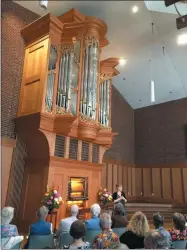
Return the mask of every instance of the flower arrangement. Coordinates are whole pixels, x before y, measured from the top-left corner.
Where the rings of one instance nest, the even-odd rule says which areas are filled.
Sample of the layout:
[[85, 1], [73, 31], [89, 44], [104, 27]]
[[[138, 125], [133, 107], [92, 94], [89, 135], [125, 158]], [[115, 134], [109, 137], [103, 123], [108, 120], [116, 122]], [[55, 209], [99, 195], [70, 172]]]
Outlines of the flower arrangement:
[[58, 192], [55, 187], [48, 188], [47, 186], [47, 191], [44, 196], [44, 199], [42, 201], [43, 205], [45, 205], [49, 210], [50, 213], [54, 208], [58, 209], [62, 203], [63, 202], [62, 198], [58, 193]]
[[113, 200], [112, 195], [111, 191], [110, 193], [105, 187], [105, 189], [101, 189], [99, 192], [99, 201], [100, 201], [105, 205], [109, 202]]

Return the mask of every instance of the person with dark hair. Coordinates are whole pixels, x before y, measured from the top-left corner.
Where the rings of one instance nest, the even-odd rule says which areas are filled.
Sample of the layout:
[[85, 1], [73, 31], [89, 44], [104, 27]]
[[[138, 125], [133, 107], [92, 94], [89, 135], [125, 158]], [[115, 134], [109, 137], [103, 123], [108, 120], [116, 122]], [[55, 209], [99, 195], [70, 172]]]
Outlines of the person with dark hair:
[[115, 205], [114, 211], [114, 215], [112, 217], [112, 228], [124, 228], [125, 226], [125, 229], [128, 224], [128, 221], [126, 217], [126, 216], [123, 215], [124, 211], [124, 207], [119, 203]]
[[187, 240], [187, 232], [185, 224], [186, 224], [185, 218], [182, 214], [178, 213], [174, 213], [172, 217], [174, 228], [171, 230], [170, 231], [171, 237], [173, 242], [174, 241], [183, 240]]
[[72, 236], [73, 240], [72, 244], [71, 245], [67, 245], [63, 246], [63, 249], [90, 249], [91, 247], [89, 242], [84, 242], [83, 239], [85, 237], [86, 233], [86, 227], [83, 221], [77, 220], [73, 222], [70, 229], [70, 235]]
[[171, 236], [169, 232], [164, 228], [164, 217], [159, 213], [157, 213], [153, 215], [153, 223], [156, 229], [164, 236], [165, 236], [168, 242], [168, 243], [170, 247], [172, 242], [171, 240]]
[[118, 203], [120, 203], [123, 207], [123, 215], [126, 216], [126, 213], [125, 204], [127, 201], [125, 194], [122, 190], [123, 190], [123, 189], [122, 185], [116, 185], [116, 189], [117, 191], [113, 193], [113, 198], [114, 206]]
[[145, 237], [144, 242], [144, 248], [147, 249], [169, 249], [169, 244], [167, 238], [161, 233], [157, 231], [153, 231], [151, 232]]

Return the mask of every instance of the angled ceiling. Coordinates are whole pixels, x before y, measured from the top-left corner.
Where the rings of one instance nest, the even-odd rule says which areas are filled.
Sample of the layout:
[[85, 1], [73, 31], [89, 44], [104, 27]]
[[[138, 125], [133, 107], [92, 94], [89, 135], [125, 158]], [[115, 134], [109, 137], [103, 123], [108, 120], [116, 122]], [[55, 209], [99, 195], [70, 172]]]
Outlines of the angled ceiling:
[[[163, 1], [110, 1], [49, 1], [47, 11], [52, 13], [57, 16], [66, 12], [72, 8], [76, 8], [85, 15], [97, 16], [105, 21], [108, 27], [107, 37], [110, 43], [108, 46], [103, 49], [102, 55], [103, 59], [110, 57], [118, 57], [126, 58], [127, 62], [125, 66], [118, 66], [118, 70], [122, 73], [113, 79], [113, 85], [119, 90], [129, 104], [135, 109], [151, 105], [150, 98], [150, 59], [152, 62], [152, 77], [155, 83], [155, 94], [156, 104], [187, 97], [187, 45], [179, 46], [176, 41], [179, 34], [187, 33], [187, 28], [180, 30], [176, 29], [176, 21], [177, 16], [174, 7], [165, 8]], [[39, 7], [39, 1], [14, 1], [26, 8], [40, 15], [47, 13]], [[182, 14], [187, 14], [187, 5], [179, 2], [178, 7]], [[131, 10], [133, 5], [139, 6], [139, 11], [134, 15]], [[153, 32], [152, 31], [152, 23], [154, 23]]]

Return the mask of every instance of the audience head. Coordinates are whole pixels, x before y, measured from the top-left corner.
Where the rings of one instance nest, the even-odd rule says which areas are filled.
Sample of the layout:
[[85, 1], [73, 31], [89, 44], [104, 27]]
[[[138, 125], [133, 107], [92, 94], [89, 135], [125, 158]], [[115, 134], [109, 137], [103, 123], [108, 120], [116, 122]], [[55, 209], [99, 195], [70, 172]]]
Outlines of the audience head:
[[128, 250], [130, 248], [126, 247], [128, 246], [122, 243], [120, 243], [114, 248], [117, 249], [124, 249]]
[[117, 203], [114, 208], [115, 214], [119, 215], [123, 215], [124, 209], [121, 203]]
[[159, 213], [157, 213], [153, 215], [153, 223], [156, 229], [162, 226], [163, 226], [164, 222], [164, 217]]
[[14, 216], [14, 208], [12, 207], [4, 207], [1, 212], [1, 216], [2, 224], [4, 225], [9, 224], [12, 220]]
[[83, 238], [86, 234], [86, 228], [84, 222], [79, 220], [77, 220], [73, 222], [70, 229], [70, 235], [75, 239], [79, 239]]
[[173, 222], [175, 229], [182, 231], [185, 229], [185, 225], [186, 223], [185, 218], [182, 214], [178, 213], [174, 213], [172, 217], [173, 221]]
[[46, 220], [47, 216], [49, 211], [47, 207], [44, 206], [40, 207], [37, 211], [37, 216], [39, 220]]
[[72, 205], [71, 208], [71, 215], [73, 216], [77, 216], [77, 215], [79, 211], [79, 207], [76, 205]]
[[120, 185], [116, 184], [116, 188], [118, 192], [119, 190], [121, 193], [123, 188], [121, 184]]
[[110, 215], [106, 213], [102, 213], [100, 217], [100, 226], [102, 230], [105, 230], [106, 228], [106, 230], [111, 228], [112, 223], [111, 216]]
[[153, 231], [145, 237], [144, 241], [144, 245], [145, 249], [169, 249], [169, 243], [167, 239], [167, 237], [166, 237], [161, 233], [157, 231]]
[[144, 236], [145, 236], [148, 231], [149, 233], [149, 226], [146, 216], [141, 212], [136, 212], [131, 218], [131, 219], [128, 226], [127, 225], [128, 230], [129, 230], [137, 234], [137, 235]]
[[91, 210], [92, 218], [93, 216], [98, 217], [101, 211], [101, 209], [99, 205], [97, 204], [93, 204], [90, 209]]

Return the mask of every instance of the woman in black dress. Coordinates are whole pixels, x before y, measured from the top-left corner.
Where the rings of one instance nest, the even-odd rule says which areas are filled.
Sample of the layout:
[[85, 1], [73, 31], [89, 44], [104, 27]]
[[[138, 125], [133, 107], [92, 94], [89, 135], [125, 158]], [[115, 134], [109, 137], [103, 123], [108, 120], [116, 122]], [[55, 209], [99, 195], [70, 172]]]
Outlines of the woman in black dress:
[[118, 190], [114, 193], [113, 192], [113, 197], [114, 205], [118, 203], [122, 203], [120, 204], [122, 205], [124, 209], [123, 208], [124, 214], [125, 217], [126, 215], [125, 203], [127, 202], [127, 200], [124, 192], [122, 192], [123, 187], [121, 186], [123, 185], [116, 185], [116, 189]]

